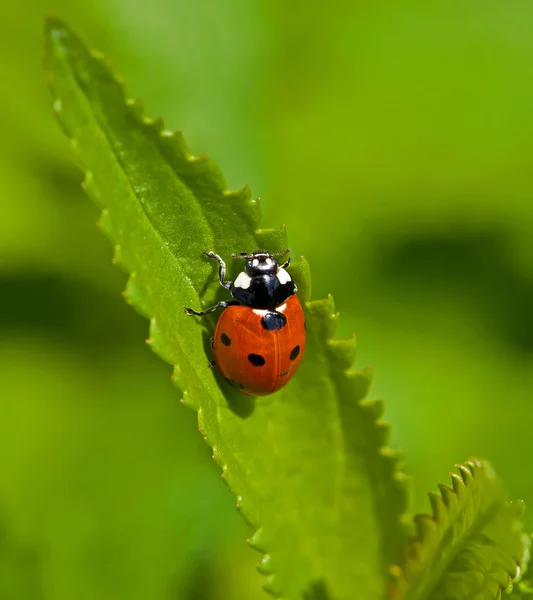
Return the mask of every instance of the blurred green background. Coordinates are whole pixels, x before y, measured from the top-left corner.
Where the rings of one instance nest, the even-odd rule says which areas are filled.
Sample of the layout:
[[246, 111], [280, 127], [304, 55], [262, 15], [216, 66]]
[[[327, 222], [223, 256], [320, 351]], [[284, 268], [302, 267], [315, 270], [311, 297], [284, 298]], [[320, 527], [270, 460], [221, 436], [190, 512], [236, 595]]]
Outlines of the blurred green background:
[[[533, 6], [517, 1], [407, 2], [299, 2], [228, 0], [127, 2], [123, 0], [31, 0], [2, 5], [1, 35], [0, 254], [0, 600], [61, 600], [66, 599], [193, 600], [266, 598], [254, 566], [258, 556], [244, 544], [248, 534], [197, 430], [195, 414], [179, 405], [179, 394], [170, 383], [170, 369], [143, 345], [148, 323], [128, 308], [120, 295], [126, 276], [111, 265], [112, 247], [94, 226], [99, 213], [80, 190], [81, 175], [69, 161], [68, 143], [55, 124], [41, 66], [43, 17], [49, 11], [65, 19], [94, 46], [105, 51], [152, 116], [164, 115], [168, 128], [182, 129], [194, 153], [207, 153], [220, 164], [232, 189], [248, 183], [262, 199], [265, 226], [287, 224], [293, 250], [311, 260], [314, 298], [333, 293], [342, 316], [339, 336], [359, 335], [358, 366], [375, 366], [374, 396], [385, 397], [394, 446], [405, 448], [416, 510], [427, 510], [426, 495], [456, 462], [474, 454], [491, 459], [513, 495], [533, 503], [533, 479], [528, 461], [533, 454], [533, 170]], [[526, 522], [533, 529], [533, 511]]]

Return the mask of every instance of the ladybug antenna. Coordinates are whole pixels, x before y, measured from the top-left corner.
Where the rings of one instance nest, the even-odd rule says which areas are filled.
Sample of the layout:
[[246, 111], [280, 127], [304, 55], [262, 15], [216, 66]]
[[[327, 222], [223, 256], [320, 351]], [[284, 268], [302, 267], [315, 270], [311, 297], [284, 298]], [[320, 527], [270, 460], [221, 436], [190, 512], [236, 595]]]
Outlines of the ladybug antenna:
[[288, 253], [290, 252], [290, 248], [288, 248], [284, 250], [284, 251], [276, 253], [272, 253], [271, 256], [276, 257], [280, 257], [284, 256]]
[[231, 258], [238, 259], [245, 259], [249, 260], [259, 255], [268, 255], [272, 257], [281, 257], [287, 254], [291, 250], [288, 248], [282, 252], [274, 253], [270, 253], [265, 250], [258, 250], [251, 253], [247, 252], [233, 253]]

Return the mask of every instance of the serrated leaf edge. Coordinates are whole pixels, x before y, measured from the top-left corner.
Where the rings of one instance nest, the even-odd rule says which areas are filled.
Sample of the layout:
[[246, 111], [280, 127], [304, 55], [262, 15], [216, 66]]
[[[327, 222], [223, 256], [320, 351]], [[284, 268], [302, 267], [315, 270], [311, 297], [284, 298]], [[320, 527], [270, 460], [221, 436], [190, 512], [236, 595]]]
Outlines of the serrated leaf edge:
[[[158, 343], [157, 321], [132, 291], [135, 287], [136, 274], [123, 261], [120, 245], [114, 243], [107, 226], [109, 214], [106, 208], [102, 206], [92, 186], [92, 173], [83, 166], [77, 148], [78, 142], [64, 126], [61, 120], [62, 102], [54, 93], [52, 72], [48, 72], [47, 84], [53, 96], [53, 110], [61, 126], [70, 140], [72, 157], [85, 174], [82, 187], [96, 204], [103, 210], [97, 225], [113, 244], [114, 252], [112, 262], [130, 274], [123, 295], [126, 301], [150, 321], [149, 336], [146, 341], [152, 350], [166, 362], [173, 364], [172, 380], [182, 392], [181, 403], [197, 411], [199, 432], [213, 451], [213, 458], [221, 469], [221, 476], [231, 492], [237, 495], [231, 484], [231, 475], [226, 464], [219, 459], [216, 447], [204, 433], [203, 424], [203, 410], [189, 400], [185, 383], [182, 379], [180, 366], [173, 363]], [[333, 298], [330, 294], [326, 299], [305, 302], [307, 310], [324, 312], [326, 319], [326, 329], [325, 342], [327, 351], [344, 367], [343, 374], [347, 381], [368, 381], [367, 389], [357, 402], [363, 411], [371, 413], [376, 431], [380, 431], [384, 442], [379, 451], [379, 457], [384, 463], [388, 463], [396, 485], [402, 488], [407, 498], [406, 483], [408, 479], [403, 472], [403, 452], [390, 449], [387, 444], [390, 434], [390, 426], [382, 421], [383, 404], [380, 400], [368, 401], [366, 396], [370, 382], [371, 369], [354, 370], [350, 367], [355, 357], [356, 336], [343, 340], [333, 339], [339, 314], [335, 312]], [[166, 130], [163, 119], [146, 117], [142, 100], [130, 97], [126, 92], [124, 79], [114, 72], [103, 53], [93, 50], [89, 50], [92, 57], [104, 65], [122, 91], [125, 105], [134, 117], [143, 127], [154, 130], [161, 144], [170, 140], [175, 143], [174, 148], [179, 150], [182, 159], [191, 165], [201, 165], [204, 172], [212, 174], [212, 183], [220, 182], [213, 188], [229, 199], [235, 200], [254, 208], [255, 217], [250, 224], [257, 238], [276, 234], [283, 240], [286, 235], [285, 224], [278, 229], [264, 229], [259, 227], [260, 219], [259, 199], [253, 199], [249, 185], [236, 190], [228, 190], [223, 174], [215, 162], [203, 155], [198, 156], [191, 154], [181, 131]], [[263, 555], [257, 567], [266, 577], [264, 588], [274, 596], [283, 600], [282, 594], [276, 586], [276, 580], [272, 565], [272, 557], [263, 543], [262, 528], [250, 522], [242, 496], [237, 496], [236, 508], [247, 522], [257, 529], [247, 541], [249, 546]], [[57, 27], [75, 35], [66, 24], [55, 17], [46, 20], [46, 28], [53, 38], [52, 30]], [[407, 515], [406, 509], [399, 517], [399, 527], [404, 527]], [[302, 259], [302, 270], [309, 270], [308, 263]], [[132, 192], [139, 197], [138, 192]]]
[[[407, 563], [411, 560], [419, 560], [420, 549], [430, 542], [430, 538], [437, 532], [439, 523], [445, 518], [444, 514], [455, 502], [459, 501], [476, 478], [479, 472], [483, 470], [487, 479], [496, 477], [489, 463], [475, 458], [471, 458], [464, 463], [454, 465], [458, 472], [449, 472], [453, 487], [443, 484], [438, 485], [440, 495], [433, 492], [428, 493], [432, 513], [428, 514], [422, 513], [414, 516], [413, 521], [416, 531], [415, 535], [409, 538], [408, 544], [404, 550], [404, 559], [402, 563], [391, 565], [389, 569], [389, 574], [391, 581], [389, 588], [389, 596], [392, 600], [396, 598], [396, 586], [401, 582], [407, 583], [410, 579], [407, 570]], [[508, 578], [506, 586], [499, 585], [501, 592], [507, 592], [511, 589], [513, 584], [518, 582], [523, 574], [523, 565], [528, 565], [530, 544], [526, 539], [528, 535], [523, 534], [524, 546], [523, 556], [515, 559], [515, 573], [507, 572]], [[518, 523], [526, 507], [522, 501], [507, 501], [507, 504], [516, 506]]]

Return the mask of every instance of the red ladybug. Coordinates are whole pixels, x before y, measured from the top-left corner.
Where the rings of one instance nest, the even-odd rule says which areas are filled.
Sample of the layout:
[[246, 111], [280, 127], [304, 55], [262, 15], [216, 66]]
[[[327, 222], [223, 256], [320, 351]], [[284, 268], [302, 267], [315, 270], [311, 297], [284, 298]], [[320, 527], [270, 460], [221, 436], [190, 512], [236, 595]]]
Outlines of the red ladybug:
[[225, 309], [219, 318], [212, 342], [214, 357], [212, 365], [216, 365], [224, 378], [236, 389], [245, 394], [257, 396], [270, 394], [284, 386], [295, 375], [303, 356], [306, 342], [305, 321], [302, 307], [296, 295], [297, 287], [287, 269], [291, 258], [279, 266], [275, 257], [282, 256], [289, 252], [288, 248], [284, 253], [273, 254], [263, 250], [233, 256], [247, 261], [244, 269], [233, 282], [225, 281], [226, 266], [222, 258], [213, 252], [205, 252], [206, 256], [219, 262], [219, 282], [236, 300], [224, 301], [201, 312], [186, 308], [188, 315], [203, 316], [221, 308]]

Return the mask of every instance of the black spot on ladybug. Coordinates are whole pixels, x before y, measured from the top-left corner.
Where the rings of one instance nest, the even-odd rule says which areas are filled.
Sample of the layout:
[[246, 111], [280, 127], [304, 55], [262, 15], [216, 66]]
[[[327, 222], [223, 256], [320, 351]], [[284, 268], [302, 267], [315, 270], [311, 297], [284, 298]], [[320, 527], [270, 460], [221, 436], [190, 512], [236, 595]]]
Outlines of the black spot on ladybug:
[[264, 365], [265, 363], [265, 358], [261, 355], [260, 355], [252, 353], [248, 355], [248, 359], [251, 364], [259, 367]]
[[226, 346], [230, 346], [231, 344], [231, 340], [227, 335], [226, 333], [222, 333], [220, 338], [222, 343]]
[[274, 311], [269, 311], [261, 318], [261, 323], [264, 328], [270, 331], [278, 330], [282, 328], [286, 325], [286, 317], [281, 313]]
[[301, 346], [297, 345], [292, 350], [290, 354], [290, 360], [295, 360], [298, 356], [300, 352], [300, 347]]
[[227, 381], [231, 386], [237, 389], [243, 390], [245, 387], [244, 385], [234, 380], [228, 378]]

